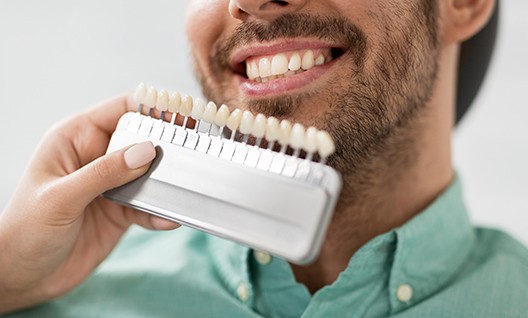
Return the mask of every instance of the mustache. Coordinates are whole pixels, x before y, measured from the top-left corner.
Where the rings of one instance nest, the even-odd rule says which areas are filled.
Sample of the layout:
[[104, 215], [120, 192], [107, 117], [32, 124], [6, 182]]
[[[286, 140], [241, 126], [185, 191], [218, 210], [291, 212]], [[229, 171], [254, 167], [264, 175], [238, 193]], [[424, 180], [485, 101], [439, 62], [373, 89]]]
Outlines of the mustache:
[[329, 41], [339, 45], [346, 49], [350, 48], [354, 48], [354, 61], [358, 67], [362, 66], [365, 60], [368, 44], [367, 38], [364, 32], [356, 25], [344, 17], [322, 16], [313, 15], [302, 13], [289, 13], [280, 16], [269, 22], [244, 21], [235, 28], [231, 36], [215, 45], [209, 58], [212, 65], [224, 67], [228, 65], [229, 58], [234, 50], [249, 43], [260, 42], [267, 42], [283, 38], [315, 37], [325, 41]]

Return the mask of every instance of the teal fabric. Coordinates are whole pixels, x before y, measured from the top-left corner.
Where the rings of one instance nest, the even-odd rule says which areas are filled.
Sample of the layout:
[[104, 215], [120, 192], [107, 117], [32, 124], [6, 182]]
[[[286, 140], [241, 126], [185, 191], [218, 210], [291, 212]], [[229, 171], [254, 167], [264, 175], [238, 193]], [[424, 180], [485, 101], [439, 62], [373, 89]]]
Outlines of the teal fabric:
[[[505, 234], [495, 230], [475, 228], [470, 225], [462, 199], [460, 183], [456, 181], [424, 211], [401, 227], [372, 239], [351, 258], [348, 266], [334, 283], [311, 295], [305, 286], [296, 282], [288, 263], [278, 257], [265, 264], [256, 260], [253, 251], [243, 246], [189, 229], [182, 229], [171, 232], [151, 232], [136, 228], [130, 230], [112, 254], [85, 283], [66, 296], [34, 308], [11, 314], [6, 317], [128, 317], [403, 317], [528, 317], [528, 249]], [[403, 284], [410, 286], [413, 296], [406, 300], [397, 294]]]

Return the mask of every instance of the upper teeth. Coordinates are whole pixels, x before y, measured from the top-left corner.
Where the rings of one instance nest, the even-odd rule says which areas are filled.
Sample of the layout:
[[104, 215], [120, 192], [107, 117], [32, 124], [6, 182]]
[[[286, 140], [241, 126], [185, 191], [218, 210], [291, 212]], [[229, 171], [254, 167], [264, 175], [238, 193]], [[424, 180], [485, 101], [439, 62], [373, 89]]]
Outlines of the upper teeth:
[[246, 60], [246, 74], [250, 80], [265, 81], [285, 76], [290, 76], [310, 69], [323, 64], [331, 60], [330, 49], [322, 49], [312, 50], [308, 50], [287, 52], [283, 53], [279, 53], [272, 56], [262, 57], [251, 57]]

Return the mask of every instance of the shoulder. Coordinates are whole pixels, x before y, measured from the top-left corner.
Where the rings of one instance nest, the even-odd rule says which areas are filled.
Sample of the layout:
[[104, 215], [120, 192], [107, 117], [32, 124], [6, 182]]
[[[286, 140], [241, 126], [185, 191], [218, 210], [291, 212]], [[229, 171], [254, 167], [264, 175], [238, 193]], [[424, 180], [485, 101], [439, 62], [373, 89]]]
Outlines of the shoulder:
[[504, 232], [491, 229], [475, 228], [475, 244], [465, 263], [454, 277], [433, 295], [406, 311], [401, 313], [398, 317], [473, 317], [477, 318], [496, 317], [506, 317], [517, 318], [526, 317], [528, 310], [528, 249], [519, 242]]
[[467, 311], [467, 317], [525, 317], [528, 310], [528, 255], [528, 249], [519, 242], [504, 232], [495, 229], [475, 228], [476, 243], [466, 263], [450, 285], [445, 288], [445, 296], [450, 299], [451, 306], [458, 304], [463, 308], [462, 312]]
[[512, 270], [517, 269], [525, 272], [524, 278], [528, 279], [528, 248], [518, 241], [506, 233], [500, 230], [484, 228], [475, 228], [476, 240], [476, 245], [472, 252], [470, 262], [473, 264], [468, 264], [478, 267], [485, 267], [488, 263], [493, 264], [494, 268], [493, 272], [501, 273], [506, 270]]

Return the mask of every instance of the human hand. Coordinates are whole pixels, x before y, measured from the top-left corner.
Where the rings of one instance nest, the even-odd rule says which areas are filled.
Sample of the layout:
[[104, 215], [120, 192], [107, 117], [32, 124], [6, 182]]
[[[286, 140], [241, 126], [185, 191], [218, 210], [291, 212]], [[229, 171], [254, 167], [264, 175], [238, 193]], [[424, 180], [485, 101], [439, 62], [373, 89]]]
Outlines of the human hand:
[[99, 196], [104, 192], [138, 178], [146, 172], [155, 156], [155, 150], [151, 142], [141, 143], [104, 156], [111, 135], [121, 115], [134, 108], [127, 97], [120, 97], [101, 104], [54, 126], [44, 137], [33, 156], [15, 193], [0, 218], [0, 313], [40, 303], [62, 295], [79, 285], [112, 250], [130, 225], [135, 224], [151, 229], [166, 230], [178, 228], [178, 224], [109, 201]]

